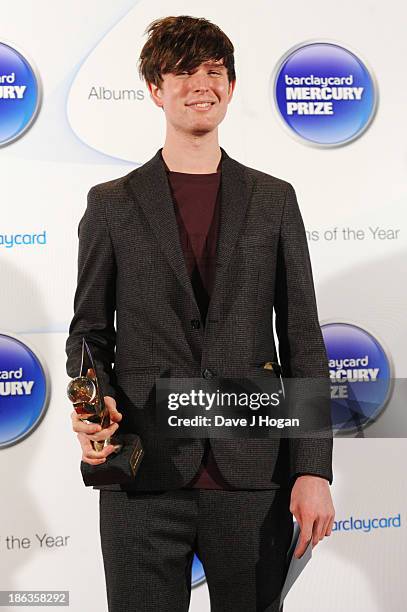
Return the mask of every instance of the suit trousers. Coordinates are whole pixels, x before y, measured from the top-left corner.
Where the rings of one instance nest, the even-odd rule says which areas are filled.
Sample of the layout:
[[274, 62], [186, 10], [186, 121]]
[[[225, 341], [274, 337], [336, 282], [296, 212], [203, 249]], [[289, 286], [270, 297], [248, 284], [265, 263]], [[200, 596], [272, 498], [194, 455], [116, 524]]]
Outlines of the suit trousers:
[[279, 612], [279, 598], [285, 575], [285, 562], [293, 531], [293, 517], [289, 509], [290, 489], [265, 490], [177, 489], [165, 491], [145, 491], [133, 492], [101, 490], [99, 499], [100, 515], [100, 530], [109, 612], [188, 612], [191, 593], [191, 572], [194, 552], [203, 565], [210, 597], [211, 612]]

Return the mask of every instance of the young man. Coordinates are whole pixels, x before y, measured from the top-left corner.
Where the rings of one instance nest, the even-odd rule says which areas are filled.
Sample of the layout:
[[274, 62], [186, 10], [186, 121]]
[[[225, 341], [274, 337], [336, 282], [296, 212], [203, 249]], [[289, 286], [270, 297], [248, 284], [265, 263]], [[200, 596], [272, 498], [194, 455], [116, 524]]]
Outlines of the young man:
[[141, 52], [140, 69], [154, 103], [166, 114], [166, 143], [149, 161], [126, 176], [91, 188], [87, 208], [79, 227], [79, 265], [73, 317], [66, 346], [68, 375], [77, 376], [82, 338], [85, 334], [96, 360], [112, 422], [108, 429], [84, 423], [72, 412], [73, 430], [78, 434], [84, 461], [95, 466], [105, 461], [112, 447], [96, 453], [90, 441], [103, 440], [118, 429], [139, 433], [146, 451], [132, 488], [116, 485], [100, 487], [100, 529], [110, 612], [185, 612], [189, 606], [192, 559], [195, 551], [203, 563], [213, 612], [278, 611], [286, 553], [291, 539], [294, 513], [302, 532], [296, 555], [300, 557], [311, 537], [314, 546], [331, 532], [334, 515], [329, 486], [332, 481], [332, 439], [162, 439], [156, 433], [153, 416], [154, 382], [157, 377], [237, 377], [258, 374], [258, 363], [278, 360], [271, 322], [274, 308], [283, 377], [328, 377], [327, 359], [318, 319], [306, 237], [293, 186], [287, 182], [235, 162], [218, 143], [218, 126], [225, 117], [236, 83], [232, 43], [218, 27], [203, 18], [180, 16], [156, 20], [148, 27], [148, 39]]

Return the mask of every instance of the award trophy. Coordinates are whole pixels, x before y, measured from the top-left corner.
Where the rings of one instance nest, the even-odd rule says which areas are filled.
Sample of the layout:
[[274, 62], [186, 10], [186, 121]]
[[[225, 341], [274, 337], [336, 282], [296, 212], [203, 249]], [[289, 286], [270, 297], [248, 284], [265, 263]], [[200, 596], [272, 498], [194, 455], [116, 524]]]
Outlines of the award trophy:
[[[144, 453], [140, 438], [137, 434], [132, 433], [120, 434], [116, 433], [103, 441], [92, 441], [93, 450], [100, 451], [110, 444], [116, 445], [116, 450], [106, 457], [106, 461], [98, 465], [91, 465], [81, 460], [81, 472], [85, 486], [119, 484], [132, 484]], [[81, 420], [86, 423], [96, 423], [101, 425], [102, 429], [110, 426], [110, 419], [109, 410], [105, 405], [98, 378], [95, 363], [85, 338], [83, 338], [82, 347], [81, 365], [79, 375], [68, 383], [67, 394]]]

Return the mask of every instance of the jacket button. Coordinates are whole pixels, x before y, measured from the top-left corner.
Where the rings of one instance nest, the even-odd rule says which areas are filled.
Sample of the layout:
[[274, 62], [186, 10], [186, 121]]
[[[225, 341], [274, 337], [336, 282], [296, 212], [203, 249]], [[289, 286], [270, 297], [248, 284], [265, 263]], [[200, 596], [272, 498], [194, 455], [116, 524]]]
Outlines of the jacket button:
[[192, 319], [191, 321], [191, 325], [192, 329], [199, 329], [200, 327], [200, 321], [197, 319]]
[[205, 368], [202, 372], [202, 376], [206, 379], [210, 379], [214, 377], [215, 375], [215, 373], [211, 370], [207, 368]]

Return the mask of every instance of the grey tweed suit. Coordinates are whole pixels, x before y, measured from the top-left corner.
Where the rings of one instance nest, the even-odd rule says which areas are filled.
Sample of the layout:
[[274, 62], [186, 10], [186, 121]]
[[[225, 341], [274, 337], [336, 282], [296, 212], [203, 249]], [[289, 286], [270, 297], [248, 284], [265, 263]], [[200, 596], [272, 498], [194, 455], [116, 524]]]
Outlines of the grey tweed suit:
[[[66, 345], [68, 375], [73, 378], [79, 372], [82, 336], [86, 337], [95, 356], [104, 394], [115, 397], [122, 416], [121, 431], [135, 431], [142, 437], [145, 455], [134, 483], [134, 491], [146, 491], [180, 489], [196, 474], [203, 454], [204, 439], [163, 439], [157, 436], [152, 416], [155, 396], [155, 379], [159, 377], [235, 377], [259, 374], [257, 363], [277, 360], [271, 315], [275, 311], [280, 360], [284, 377], [328, 377], [327, 357], [319, 324], [306, 236], [294, 189], [290, 183], [239, 163], [222, 150], [221, 213], [216, 262], [216, 276], [205, 327], [201, 324], [200, 315], [181, 249], [173, 203], [160, 151], [144, 164], [123, 177], [94, 186], [89, 192], [86, 210], [79, 224], [78, 282], [74, 300], [74, 313]], [[332, 481], [332, 438], [318, 439], [212, 439], [211, 444], [216, 461], [225, 479], [237, 489], [276, 489], [289, 487], [300, 473], [316, 474]], [[112, 485], [95, 488], [121, 490], [127, 487]], [[273, 376], [273, 372], [265, 371], [260, 376]]]

